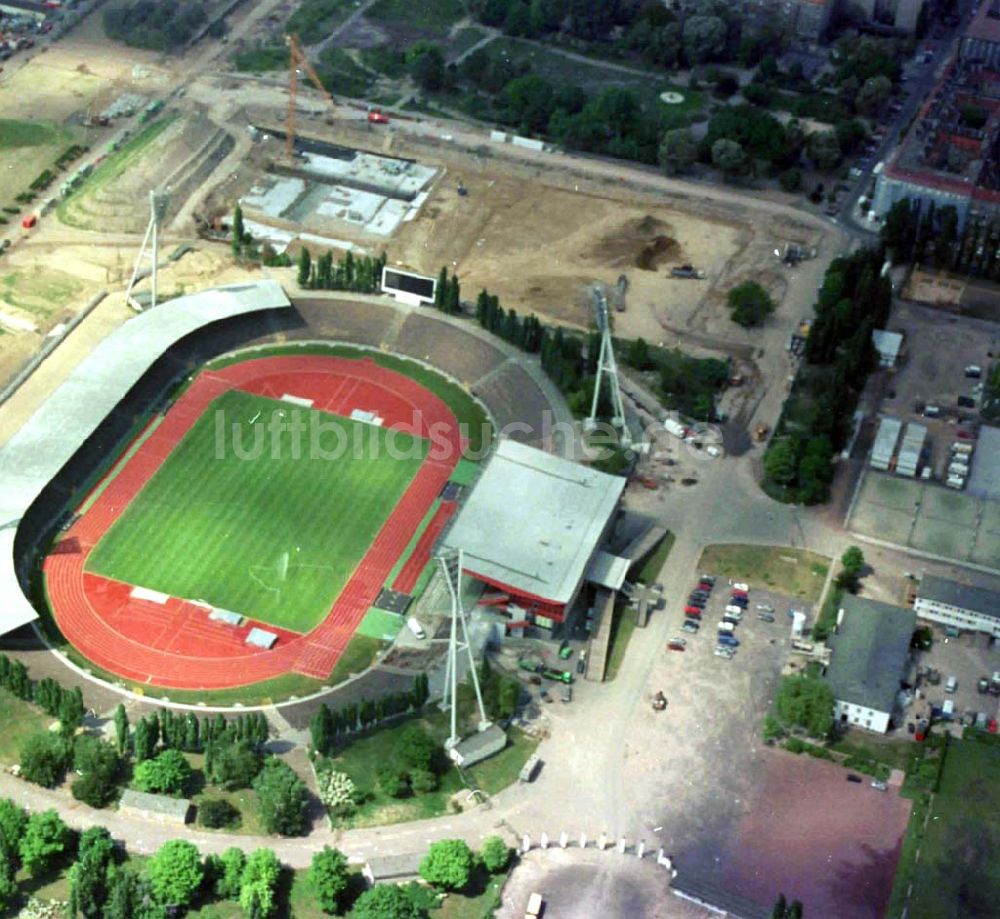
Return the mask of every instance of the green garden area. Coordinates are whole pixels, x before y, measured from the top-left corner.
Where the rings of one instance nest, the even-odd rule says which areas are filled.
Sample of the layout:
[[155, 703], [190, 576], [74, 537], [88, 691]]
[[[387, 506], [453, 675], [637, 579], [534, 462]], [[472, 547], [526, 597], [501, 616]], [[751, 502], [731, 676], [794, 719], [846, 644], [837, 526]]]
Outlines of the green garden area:
[[750, 587], [775, 591], [785, 595], [813, 602], [819, 599], [829, 571], [830, 559], [819, 554], [794, 548], [731, 544], [719, 544], [705, 547], [699, 562], [698, 570], [747, 583]]

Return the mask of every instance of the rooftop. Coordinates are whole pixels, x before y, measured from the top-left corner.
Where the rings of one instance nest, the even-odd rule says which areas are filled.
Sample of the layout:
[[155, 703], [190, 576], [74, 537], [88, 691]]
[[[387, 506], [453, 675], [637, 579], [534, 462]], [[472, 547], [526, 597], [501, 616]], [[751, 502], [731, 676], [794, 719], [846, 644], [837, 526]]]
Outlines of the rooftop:
[[911, 640], [916, 623], [916, 615], [913, 610], [846, 594], [840, 606], [843, 613], [837, 632], [828, 638], [827, 644], [832, 650], [832, 657], [824, 675], [836, 700], [869, 708], [882, 712], [892, 712], [902, 679], [908, 667]]
[[417, 877], [419, 873], [419, 867], [426, 853], [406, 853], [400, 854], [377, 856], [370, 856], [364, 864], [364, 873], [371, 883], [386, 882], [393, 882]]
[[980, 614], [1000, 617], [1000, 592], [961, 583], [942, 577], [926, 574], [921, 581], [917, 593], [917, 598], [933, 601], [956, 607], [975, 611]]
[[965, 487], [968, 493], [980, 498], [1000, 500], [1000, 428], [991, 426], [983, 426], [980, 430], [975, 452], [973, 452], [970, 475]]
[[158, 794], [142, 792], [130, 789], [126, 789], [122, 794], [120, 801], [120, 806], [129, 807], [173, 817], [179, 820], [185, 820], [191, 807], [191, 801], [187, 799], [180, 799]]
[[14, 565], [13, 553], [17, 524], [53, 478], [66, 465], [135, 384], [169, 347], [205, 326], [218, 321], [263, 310], [290, 307], [290, 303], [276, 280], [228, 285], [177, 298], [129, 320], [101, 341], [0, 450], [0, 587], [6, 602], [0, 610], [0, 635], [36, 619], [37, 614], [21, 590]]
[[609, 475], [508, 439], [501, 440], [444, 540], [445, 547], [463, 550], [466, 571], [548, 602], [563, 603], [570, 601], [587, 570], [606, 526], [615, 511], [626, 484], [625, 478]]

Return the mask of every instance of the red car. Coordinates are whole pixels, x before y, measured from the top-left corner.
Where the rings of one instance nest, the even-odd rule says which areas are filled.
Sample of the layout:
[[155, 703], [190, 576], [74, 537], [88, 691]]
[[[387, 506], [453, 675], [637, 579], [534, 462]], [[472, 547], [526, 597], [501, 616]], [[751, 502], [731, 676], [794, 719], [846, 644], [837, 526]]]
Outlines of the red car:
[[741, 598], [748, 599], [748, 592], [744, 590], [734, 589], [730, 592], [732, 596]]
[[686, 640], [681, 637], [674, 637], [668, 642], [667, 649], [673, 651], [685, 651], [686, 647]]
[[993, 734], [997, 733], [998, 728], [998, 724], [997, 719], [989, 719], [987, 726], [987, 731]]
[[684, 612], [685, 616], [692, 618], [701, 618], [702, 614], [702, 610], [696, 607], [695, 607], [689, 605], [684, 607]]
[[713, 585], [707, 582], [703, 581], [699, 583], [697, 589], [710, 593], [713, 589]]

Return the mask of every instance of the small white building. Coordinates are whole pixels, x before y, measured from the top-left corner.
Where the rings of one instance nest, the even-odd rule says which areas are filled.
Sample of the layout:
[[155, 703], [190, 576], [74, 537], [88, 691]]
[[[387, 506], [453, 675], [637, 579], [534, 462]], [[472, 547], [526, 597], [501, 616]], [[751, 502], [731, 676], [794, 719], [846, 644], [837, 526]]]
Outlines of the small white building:
[[946, 626], [966, 631], [984, 632], [994, 637], [1000, 637], [1000, 592], [964, 584], [948, 579], [932, 575], [925, 575], [919, 585], [914, 606], [915, 613], [920, 618]]
[[916, 623], [916, 614], [911, 610], [846, 594], [839, 609], [837, 630], [826, 641], [833, 654], [823, 674], [834, 695], [834, 717], [836, 721], [879, 733], [885, 733], [891, 725], [897, 707], [900, 690], [910, 665], [910, 646]]

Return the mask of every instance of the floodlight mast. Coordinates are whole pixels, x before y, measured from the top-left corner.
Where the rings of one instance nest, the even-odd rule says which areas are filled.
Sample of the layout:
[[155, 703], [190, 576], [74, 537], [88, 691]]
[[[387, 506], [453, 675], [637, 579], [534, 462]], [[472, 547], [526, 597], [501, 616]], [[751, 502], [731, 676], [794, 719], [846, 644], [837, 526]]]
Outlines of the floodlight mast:
[[[473, 654], [468, 636], [467, 622], [461, 599], [461, 578], [463, 555], [461, 549], [448, 551], [436, 557], [446, 582], [451, 601], [451, 625], [445, 677], [445, 706], [450, 708], [450, 733], [444, 747], [450, 751], [460, 742], [457, 723], [458, 695], [458, 656], [462, 651], [466, 651], [480, 716], [478, 728], [480, 732], [490, 726], [484, 706]], [[459, 639], [459, 625], [462, 633]]]
[[126, 302], [139, 309], [138, 304], [133, 304], [132, 292], [138, 280], [144, 260], [148, 258], [151, 264], [150, 271], [151, 290], [150, 309], [155, 308], [157, 304], [159, 247], [159, 230], [165, 215], [170, 194], [164, 190], [149, 190], [150, 218], [131, 278], [126, 291]]
[[595, 320], [601, 339], [591, 410], [590, 414], [585, 423], [585, 430], [595, 430], [597, 425], [597, 413], [603, 381], [606, 377], [610, 391], [613, 412], [612, 425], [620, 430], [622, 443], [627, 447], [631, 441], [625, 422], [625, 415], [611, 335], [606, 298], [600, 285], [594, 285], [593, 292]]

